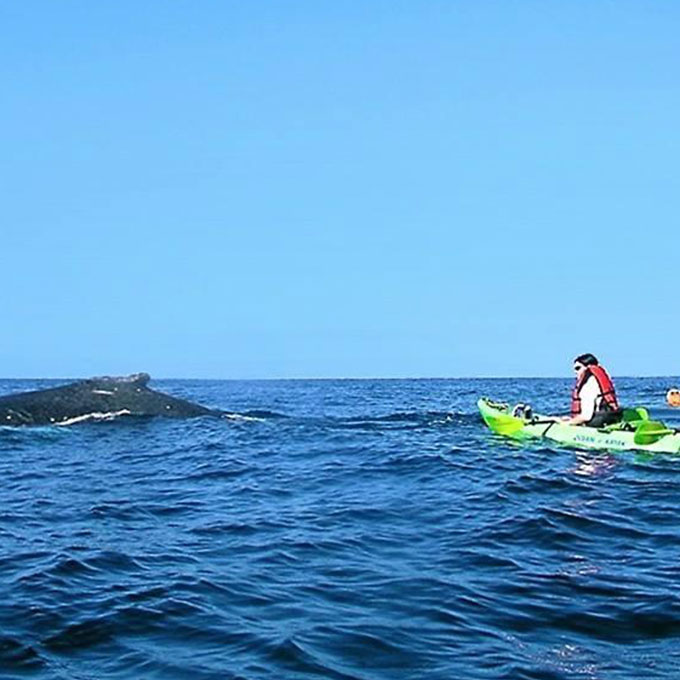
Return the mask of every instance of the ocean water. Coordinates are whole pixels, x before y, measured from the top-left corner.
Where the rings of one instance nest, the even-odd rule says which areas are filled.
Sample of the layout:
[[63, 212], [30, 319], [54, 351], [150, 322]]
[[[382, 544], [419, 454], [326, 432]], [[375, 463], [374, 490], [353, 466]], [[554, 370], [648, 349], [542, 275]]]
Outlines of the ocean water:
[[[569, 400], [570, 380], [154, 381], [153, 387], [235, 413], [231, 419], [130, 419], [73, 426], [0, 430], [0, 678], [85, 679], [323, 679], [340, 680], [565, 679], [680, 678], [680, 457], [598, 453], [533, 445], [521, 446], [492, 435], [479, 420], [474, 402], [480, 396], [530, 403], [539, 411], [563, 411]], [[680, 413], [663, 407], [670, 379], [618, 379], [622, 402], [649, 405], [653, 416], [680, 426]], [[0, 393], [46, 386], [46, 381], [1, 381]]]

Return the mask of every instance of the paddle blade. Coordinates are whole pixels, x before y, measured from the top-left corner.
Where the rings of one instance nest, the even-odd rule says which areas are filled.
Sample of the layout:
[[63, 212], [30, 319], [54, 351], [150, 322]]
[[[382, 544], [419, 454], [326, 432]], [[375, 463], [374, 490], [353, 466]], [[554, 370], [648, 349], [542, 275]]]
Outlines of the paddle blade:
[[648, 445], [654, 443], [664, 436], [669, 434], [673, 434], [673, 430], [667, 428], [664, 423], [656, 421], [645, 421], [638, 426], [635, 432], [634, 439], [634, 443], [637, 445]]

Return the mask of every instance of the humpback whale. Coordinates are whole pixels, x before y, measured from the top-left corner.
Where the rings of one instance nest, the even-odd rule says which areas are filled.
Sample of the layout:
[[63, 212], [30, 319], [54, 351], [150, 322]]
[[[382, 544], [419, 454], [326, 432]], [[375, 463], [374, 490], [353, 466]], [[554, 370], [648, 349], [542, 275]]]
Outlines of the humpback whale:
[[147, 386], [150, 376], [144, 372], [125, 377], [97, 377], [47, 389], [0, 396], [0, 425], [66, 425], [87, 420], [111, 419], [120, 416], [161, 416], [183, 418], [211, 415], [220, 417], [224, 413], [153, 390]]

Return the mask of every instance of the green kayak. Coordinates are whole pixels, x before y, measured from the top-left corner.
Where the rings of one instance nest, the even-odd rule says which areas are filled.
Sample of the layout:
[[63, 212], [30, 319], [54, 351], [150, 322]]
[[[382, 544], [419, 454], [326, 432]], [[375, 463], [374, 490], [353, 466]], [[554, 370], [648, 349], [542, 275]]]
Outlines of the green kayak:
[[483, 420], [493, 432], [518, 440], [539, 439], [543, 438], [567, 447], [614, 451], [635, 450], [656, 453], [680, 453], [680, 431], [669, 428], [660, 422], [650, 420], [645, 409], [625, 409], [622, 422], [599, 429], [585, 426], [575, 426], [552, 420], [545, 416], [535, 415], [517, 407], [513, 408], [507, 404], [494, 402], [486, 398], [478, 400], [478, 407]]

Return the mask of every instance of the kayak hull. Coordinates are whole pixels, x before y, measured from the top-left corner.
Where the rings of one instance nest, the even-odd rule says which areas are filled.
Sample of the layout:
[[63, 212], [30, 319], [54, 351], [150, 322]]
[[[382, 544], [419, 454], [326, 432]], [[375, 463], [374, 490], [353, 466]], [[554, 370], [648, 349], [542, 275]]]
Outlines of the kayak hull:
[[546, 416], [535, 415], [529, 420], [514, 416], [509, 405], [496, 403], [486, 398], [478, 400], [479, 411], [487, 426], [495, 433], [518, 440], [544, 439], [566, 447], [585, 449], [615, 451], [644, 451], [652, 453], [661, 453], [680, 454], [680, 432], [673, 431], [651, 443], [641, 445], [634, 442], [635, 429], [623, 429], [619, 426], [599, 429], [585, 426], [577, 426], [549, 420]]

